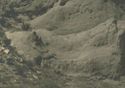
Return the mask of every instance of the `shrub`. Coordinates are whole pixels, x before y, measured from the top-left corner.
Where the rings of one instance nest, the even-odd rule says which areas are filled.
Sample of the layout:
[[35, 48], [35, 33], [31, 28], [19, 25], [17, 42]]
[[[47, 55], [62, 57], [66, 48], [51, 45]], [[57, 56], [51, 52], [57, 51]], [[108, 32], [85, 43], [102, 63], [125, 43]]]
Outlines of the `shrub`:
[[29, 31], [27, 30], [31, 29], [30, 24], [28, 23], [24, 23], [23, 21], [22, 26], [23, 27], [21, 27], [23, 31]]

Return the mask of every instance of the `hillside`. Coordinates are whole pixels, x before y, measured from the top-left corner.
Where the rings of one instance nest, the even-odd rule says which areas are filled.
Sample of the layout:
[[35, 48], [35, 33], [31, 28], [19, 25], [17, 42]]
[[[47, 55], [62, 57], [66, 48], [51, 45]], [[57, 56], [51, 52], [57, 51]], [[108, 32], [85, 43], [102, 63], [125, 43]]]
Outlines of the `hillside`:
[[60, 0], [4, 0], [0, 0], [1, 7], [0, 22], [0, 28], [1, 32], [0, 37], [0, 76], [1, 80], [0, 87], [3, 88], [23, 88], [41, 88], [102, 88], [125, 88], [125, 69], [124, 71], [125, 63], [125, 40], [124, 42], [125, 34], [125, 8], [124, 6], [125, 2], [122, 0]]

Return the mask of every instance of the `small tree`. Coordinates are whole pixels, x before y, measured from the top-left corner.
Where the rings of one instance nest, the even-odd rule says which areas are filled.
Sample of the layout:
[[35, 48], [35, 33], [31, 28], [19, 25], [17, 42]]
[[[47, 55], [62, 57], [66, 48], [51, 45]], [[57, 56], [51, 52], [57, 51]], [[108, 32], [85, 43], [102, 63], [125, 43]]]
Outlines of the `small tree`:
[[26, 23], [23, 22], [22, 25], [22, 30], [27, 31], [30, 29], [31, 29], [30, 24]]

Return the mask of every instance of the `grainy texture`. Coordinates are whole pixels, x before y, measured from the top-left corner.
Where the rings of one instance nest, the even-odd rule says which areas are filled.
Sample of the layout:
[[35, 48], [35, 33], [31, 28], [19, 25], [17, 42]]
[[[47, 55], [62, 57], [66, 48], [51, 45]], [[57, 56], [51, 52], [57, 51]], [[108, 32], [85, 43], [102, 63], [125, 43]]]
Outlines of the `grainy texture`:
[[125, 13], [124, 0], [0, 0], [0, 88], [124, 88], [125, 86], [125, 25]]

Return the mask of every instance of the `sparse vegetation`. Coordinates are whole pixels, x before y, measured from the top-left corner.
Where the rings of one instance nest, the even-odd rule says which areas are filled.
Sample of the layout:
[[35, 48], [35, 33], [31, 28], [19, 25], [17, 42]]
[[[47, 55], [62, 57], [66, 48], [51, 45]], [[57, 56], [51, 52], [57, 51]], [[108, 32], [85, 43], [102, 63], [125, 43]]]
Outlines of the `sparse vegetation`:
[[84, 88], [125, 88], [125, 70], [124, 72], [125, 65], [125, 52], [124, 33], [122, 34], [125, 28], [124, 24], [125, 22], [119, 22], [125, 17], [125, 11], [124, 0], [0, 0], [0, 88]]

